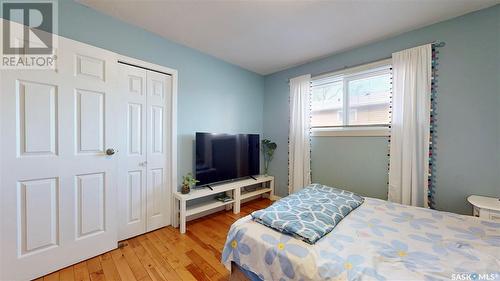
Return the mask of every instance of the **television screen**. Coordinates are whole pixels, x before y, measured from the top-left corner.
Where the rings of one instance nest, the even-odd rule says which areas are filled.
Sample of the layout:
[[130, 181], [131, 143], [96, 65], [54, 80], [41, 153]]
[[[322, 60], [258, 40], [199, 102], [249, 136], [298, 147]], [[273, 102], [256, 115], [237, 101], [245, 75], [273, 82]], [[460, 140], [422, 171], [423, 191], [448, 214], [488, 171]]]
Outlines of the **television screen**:
[[208, 184], [247, 177], [260, 174], [260, 143], [258, 134], [222, 134], [204, 133], [196, 132], [196, 179], [200, 181], [197, 185], [200, 186]]

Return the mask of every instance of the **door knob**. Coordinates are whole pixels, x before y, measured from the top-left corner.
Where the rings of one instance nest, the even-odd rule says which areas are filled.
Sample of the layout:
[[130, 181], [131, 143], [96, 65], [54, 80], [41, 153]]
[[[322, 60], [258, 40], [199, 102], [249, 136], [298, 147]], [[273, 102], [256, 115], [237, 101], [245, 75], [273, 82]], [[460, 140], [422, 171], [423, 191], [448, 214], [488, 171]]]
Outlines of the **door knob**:
[[115, 149], [111, 148], [109, 148], [105, 151], [106, 155], [110, 156], [115, 154], [116, 153]]

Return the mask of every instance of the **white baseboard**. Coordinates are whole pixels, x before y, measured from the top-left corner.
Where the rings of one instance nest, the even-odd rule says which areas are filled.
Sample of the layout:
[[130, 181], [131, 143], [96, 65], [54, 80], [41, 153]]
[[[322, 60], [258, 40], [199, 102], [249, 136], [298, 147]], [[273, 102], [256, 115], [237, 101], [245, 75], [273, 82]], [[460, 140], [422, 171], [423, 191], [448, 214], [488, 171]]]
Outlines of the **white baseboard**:
[[272, 195], [269, 199], [273, 201], [276, 201], [282, 198], [282, 197], [274, 195]]

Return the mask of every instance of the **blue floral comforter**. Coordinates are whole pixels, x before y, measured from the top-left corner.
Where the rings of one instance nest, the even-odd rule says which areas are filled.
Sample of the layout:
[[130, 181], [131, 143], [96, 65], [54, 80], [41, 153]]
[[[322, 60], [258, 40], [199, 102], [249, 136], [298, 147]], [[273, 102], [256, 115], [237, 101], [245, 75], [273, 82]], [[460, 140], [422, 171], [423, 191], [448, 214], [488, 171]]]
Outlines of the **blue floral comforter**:
[[346, 217], [329, 233], [314, 246], [253, 221], [250, 215], [233, 223], [228, 235], [221, 260], [229, 270], [232, 261], [247, 270], [254, 272], [263, 280], [460, 280], [500, 280], [500, 224], [473, 217], [401, 205], [377, 199], [365, 198], [365, 202]]
[[351, 192], [326, 186], [319, 184], [312, 184], [298, 192], [279, 200], [269, 207], [262, 210], [256, 211], [251, 214], [255, 221], [284, 233], [292, 235], [310, 244], [313, 244], [335, 228], [338, 223], [353, 210], [363, 203], [363, 198]]

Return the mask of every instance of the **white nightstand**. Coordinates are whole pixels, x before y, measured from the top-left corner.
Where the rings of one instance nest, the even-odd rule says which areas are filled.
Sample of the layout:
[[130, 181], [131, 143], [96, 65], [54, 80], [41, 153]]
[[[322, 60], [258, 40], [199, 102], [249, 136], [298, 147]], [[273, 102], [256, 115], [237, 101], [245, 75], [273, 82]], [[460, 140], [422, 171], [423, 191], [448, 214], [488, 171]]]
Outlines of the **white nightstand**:
[[472, 195], [467, 198], [468, 202], [473, 205], [473, 214], [474, 216], [499, 222], [500, 222], [500, 199], [498, 198], [482, 196]]

